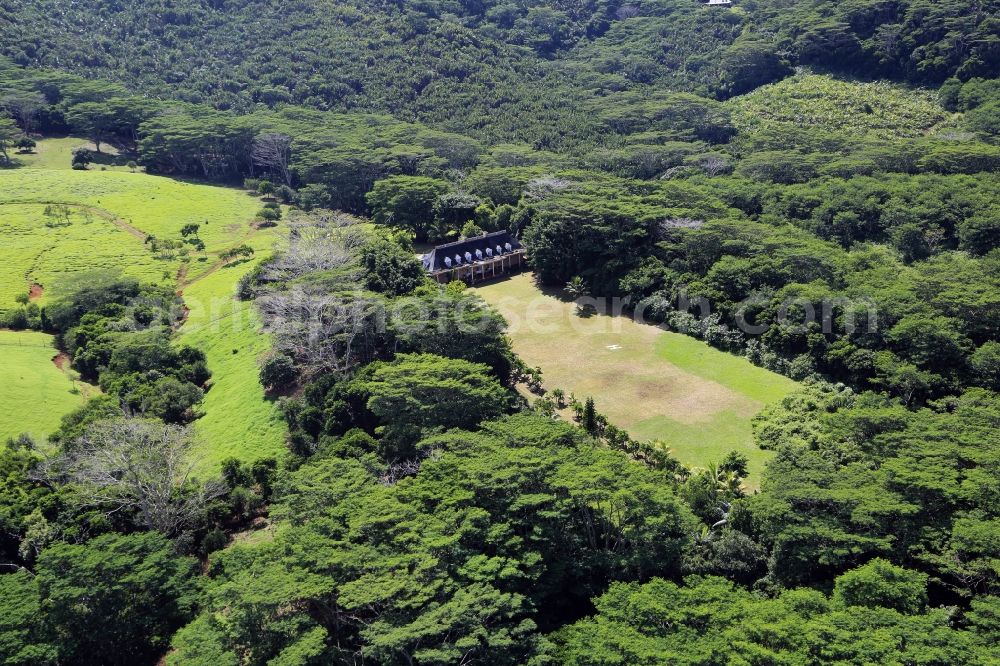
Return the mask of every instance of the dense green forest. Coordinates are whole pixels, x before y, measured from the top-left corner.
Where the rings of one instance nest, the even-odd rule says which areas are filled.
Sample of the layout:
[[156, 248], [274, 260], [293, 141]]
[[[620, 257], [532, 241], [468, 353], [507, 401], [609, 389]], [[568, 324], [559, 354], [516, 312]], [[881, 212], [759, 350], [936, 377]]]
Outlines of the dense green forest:
[[[997, 0], [737, 0], [731, 8], [678, 0], [332, 0], [279, 3], [268, 0], [0, 1], [0, 168], [13, 167], [39, 136], [73, 134], [94, 144], [74, 154], [73, 169], [99, 163], [108, 147], [148, 173], [241, 186], [267, 198], [258, 223], [279, 224], [288, 240], [239, 282], [239, 297], [254, 306], [274, 346], [260, 361], [260, 381], [288, 424], [287, 452], [279, 458], [228, 459], [217, 479], [195, 474], [185, 458], [210, 374], [202, 352], [176, 340], [184, 303], [175, 291], [106, 273], [81, 275], [53, 302], [22, 301], [0, 318], [0, 327], [51, 332], [79, 375], [102, 389], [43, 443], [23, 435], [0, 448], [0, 664], [439, 664], [988, 664], [1000, 662], [1000, 9]], [[459, 283], [439, 285], [425, 278], [412, 242], [451, 240], [485, 230], [509, 230], [522, 240], [539, 281], [602, 297], [622, 296], [646, 319], [802, 381], [804, 388], [755, 417], [755, 442], [775, 455], [750, 494], [746, 458], [734, 452], [706, 469], [687, 469], [669, 455], [669, 442], [639, 442], [577, 399], [577, 423], [553, 418], [549, 400], [529, 405], [514, 385], [539, 378], [513, 352], [503, 318]]]
[[702, 6], [694, 0], [585, 0], [581, 2], [530, 0], [424, 0], [409, 3], [360, 0], [279, 3], [268, 0], [174, 0], [68, 3], [57, 0], [7, 0], [0, 8], [0, 52], [21, 65], [55, 67], [85, 76], [120, 82], [141, 93], [246, 112], [294, 103], [324, 110], [387, 113], [495, 142], [515, 140], [543, 148], [599, 142], [600, 128], [586, 108], [591, 101], [608, 101], [623, 93], [668, 89], [721, 100], [786, 76], [798, 64], [872, 78], [883, 77], [936, 86], [954, 75], [963, 80], [995, 77], [1000, 67], [1000, 30], [996, 0], [915, 0], [854, 2], [759, 0], [739, 4], [733, 12]]

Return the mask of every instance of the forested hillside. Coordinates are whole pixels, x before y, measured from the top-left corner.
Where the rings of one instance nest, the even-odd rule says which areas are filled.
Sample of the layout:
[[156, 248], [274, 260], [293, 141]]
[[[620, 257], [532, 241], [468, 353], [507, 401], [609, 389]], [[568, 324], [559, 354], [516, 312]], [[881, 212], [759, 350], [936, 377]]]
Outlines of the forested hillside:
[[320, 109], [383, 112], [489, 140], [527, 142], [539, 147], [562, 147], [599, 141], [596, 127], [582, 105], [627, 91], [675, 90], [721, 100], [783, 77], [797, 64], [871, 78], [883, 77], [936, 86], [948, 78], [994, 77], [1000, 67], [1000, 31], [997, 0], [806, 1], [760, 0], [737, 5], [735, 11], [703, 6], [695, 0], [587, 0], [580, 2], [533, 0], [477, 0], [273, 2], [269, 0], [171, 0], [69, 3], [58, 0], [8, 0], [0, 6], [0, 52], [22, 65], [53, 67], [94, 78], [117, 81], [151, 96], [176, 98], [242, 112], [294, 103]]
[[[61, 165], [89, 176], [209, 183], [257, 213], [249, 222], [158, 214], [156, 235], [123, 221], [143, 270], [93, 272], [67, 265], [59, 288], [18, 282], [0, 293], [0, 327], [56, 341], [61, 361], [99, 389], [42, 441], [37, 426], [0, 447], [0, 664], [310, 665], [315, 664], [995, 664], [1000, 658], [1000, 6], [998, 0], [737, 0], [729, 7], [684, 0], [473, 0], [272, 2], [268, 0], [0, 0], [0, 177], [13, 174], [0, 200], [0, 260], [13, 266], [13, 247], [36, 262], [58, 230], [93, 220], [69, 205], [58, 173], [29, 177], [53, 135], [82, 144]], [[800, 388], [754, 418], [755, 443], [773, 455], [761, 479], [748, 479], [748, 459], [734, 451], [703, 467], [684, 467], [667, 441], [636, 441], [585, 395], [568, 395], [515, 355], [505, 320], [459, 281], [438, 285], [415, 258], [415, 245], [475, 237], [485, 231], [508, 231], [523, 243], [538, 285], [579, 296], [628, 298], [628, 313], [802, 382]], [[241, 406], [220, 393], [250, 381], [259, 414], [281, 414], [276, 442], [228, 441], [198, 467], [202, 411]], [[212, 292], [226, 290], [225, 312], [188, 308], [185, 278], [200, 261]], [[5, 224], [5, 208], [27, 202], [49, 207]], [[246, 240], [263, 228], [280, 240], [269, 255]], [[251, 328], [207, 325], [252, 310]], [[238, 365], [239, 379], [215, 384], [209, 364], [227, 371]], [[223, 437], [239, 411], [216, 418], [212, 437]]]

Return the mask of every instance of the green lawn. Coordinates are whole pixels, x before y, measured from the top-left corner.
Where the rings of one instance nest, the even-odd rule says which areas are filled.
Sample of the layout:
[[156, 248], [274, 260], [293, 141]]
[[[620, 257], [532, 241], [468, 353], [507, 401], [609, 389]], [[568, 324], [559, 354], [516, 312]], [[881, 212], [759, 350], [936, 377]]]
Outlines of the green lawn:
[[663, 440], [682, 463], [699, 467], [718, 461], [732, 449], [745, 453], [751, 460], [751, 487], [757, 486], [768, 453], [754, 446], [750, 419], [768, 403], [778, 400], [798, 386], [792, 380], [755, 366], [743, 358], [720, 351], [696, 339], [632, 321], [629, 317], [579, 316], [574, 305], [557, 292], [539, 289], [530, 272], [475, 289], [508, 319], [514, 349], [528, 365], [542, 367], [546, 389], [560, 388], [581, 398], [593, 396], [599, 411], [640, 440]]
[[[39, 142], [38, 155], [17, 157], [22, 167], [0, 170], [0, 220], [4, 231], [21, 236], [0, 267], [0, 310], [11, 308], [13, 295], [27, 291], [33, 279], [43, 285], [51, 298], [53, 285], [45, 283], [60, 273], [77, 271], [79, 264], [91, 257], [97, 266], [117, 263], [125, 271], [146, 279], [172, 283], [180, 270], [188, 282], [213, 269], [219, 252], [251, 240], [255, 233], [249, 224], [260, 207], [260, 201], [240, 190], [175, 180], [170, 178], [130, 172], [126, 167], [104, 171], [94, 166], [84, 172], [68, 169], [71, 148], [83, 142], [79, 139], [45, 139]], [[188, 247], [187, 262], [182, 251], [156, 255], [142, 243], [146, 234], [167, 240], [180, 240], [180, 229], [189, 222], [201, 225], [199, 235], [207, 247], [204, 253]], [[44, 225], [54, 220], [43, 213], [48, 205], [69, 205], [71, 210], [70, 224], [57, 228]], [[23, 239], [30, 232], [35, 239]], [[39, 247], [50, 249], [40, 254]]]
[[704, 379], [716, 382], [753, 400], [763, 403], [777, 402], [797, 387], [797, 383], [785, 376], [754, 366], [742, 357], [722, 352], [704, 342], [692, 337], [672, 332], [662, 332], [656, 342], [654, 350], [659, 357], [680, 368]]
[[57, 429], [62, 416], [83, 404], [89, 391], [94, 389], [78, 382], [53, 362], [56, 352], [51, 335], [31, 331], [17, 332], [0, 330], [0, 390], [0, 442], [26, 431], [40, 441]]
[[[255, 230], [249, 224], [262, 202], [237, 189], [186, 182], [137, 172], [120, 165], [81, 171], [70, 170], [72, 149], [86, 142], [73, 137], [40, 140], [36, 155], [18, 155], [19, 168], [0, 170], [0, 231], [4, 260], [0, 265], [0, 312], [14, 305], [14, 298], [36, 283], [45, 289], [34, 297], [41, 302], [57, 296], [64, 277], [94, 268], [117, 269], [140, 280], [177, 286], [190, 312], [178, 339], [205, 351], [213, 380], [202, 406], [203, 415], [194, 423], [198, 439], [196, 455], [203, 472], [217, 473], [220, 461], [232, 455], [247, 460], [284, 453], [285, 426], [274, 403], [266, 400], [257, 378], [257, 358], [269, 348], [268, 337], [261, 335], [253, 306], [233, 299], [237, 281], [270, 251], [279, 234], [276, 229]], [[55, 353], [50, 337], [32, 333], [4, 333], [6, 340], [32, 340], [32, 346], [4, 346], [0, 374], [0, 404], [17, 406], [0, 417], [0, 436], [16, 435], [29, 424], [33, 434], [44, 435], [57, 426], [61, 415], [84, 402], [81, 393], [70, 393], [74, 383], [51, 360]], [[206, 252], [190, 252], [186, 261], [178, 254], [172, 257], [155, 256], [143, 239], [147, 233], [166, 239], [179, 239], [181, 226], [197, 222]], [[258, 251], [254, 261], [226, 267], [216, 257], [220, 251], [244, 243]], [[44, 214], [50, 203], [68, 206], [68, 219]]]
[[[190, 312], [179, 337], [179, 342], [197, 347], [205, 352], [213, 379], [202, 406], [203, 416], [194, 423], [198, 439], [195, 454], [201, 471], [207, 474], [218, 473], [222, 459], [230, 457], [252, 460], [271, 456], [279, 457], [284, 453], [286, 426], [275, 402], [267, 400], [258, 379], [258, 359], [270, 349], [270, 339], [259, 331], [260, 323], [252, 303], [239, 301], [235, 296], [236, 283], [255, 263], [246, 263], [236, 266], [222, 268], [186, 287], [183, 293], [184, 301]], [[256, 239], [259, 245], [271, 246], [273, 235]]]

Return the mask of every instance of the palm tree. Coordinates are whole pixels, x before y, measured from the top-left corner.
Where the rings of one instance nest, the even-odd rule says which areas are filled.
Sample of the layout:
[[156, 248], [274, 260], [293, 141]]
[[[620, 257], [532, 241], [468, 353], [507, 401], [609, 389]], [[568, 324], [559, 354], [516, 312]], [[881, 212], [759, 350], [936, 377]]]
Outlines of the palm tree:
[[565, 288], [567, 292], [574, 300], [586, 295], [586, 286], [581, 276], [575, 276], [568, 282], [566, 284]]
[[583, 280], [580, 276], [576, 276], [566, 283], [565, 289], [568, 294], [573, 298], [576, 303], [576, 310], [577, 314], [581, 314], [584, 310], [584, 304], [580, 301], [587, 293], [587, 289]]

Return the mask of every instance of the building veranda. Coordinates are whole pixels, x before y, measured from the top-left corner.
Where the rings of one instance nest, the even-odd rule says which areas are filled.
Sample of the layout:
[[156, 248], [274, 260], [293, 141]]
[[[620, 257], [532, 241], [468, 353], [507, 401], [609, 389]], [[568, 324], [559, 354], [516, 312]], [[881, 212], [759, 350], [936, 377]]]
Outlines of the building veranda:
[[507, 231], [499, 231], [438, 246], [423, 256], [422, 261], [424, 268], [437, 282], [444, 283], [460, 280], [470, 284], [481, 282], [519, 271], [524, 267], [525, 250], [518, 240]]

